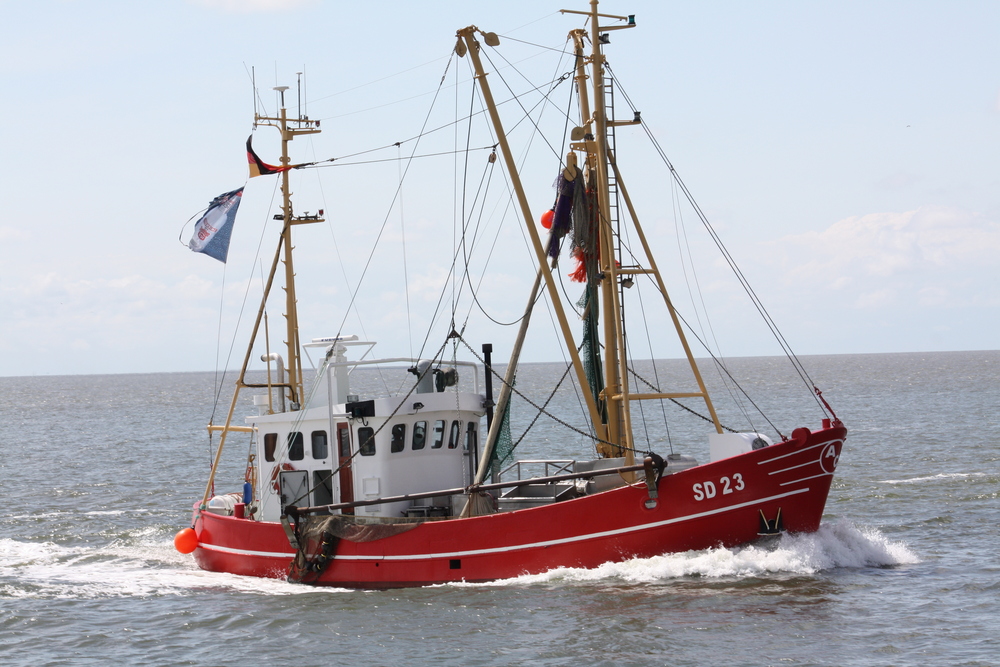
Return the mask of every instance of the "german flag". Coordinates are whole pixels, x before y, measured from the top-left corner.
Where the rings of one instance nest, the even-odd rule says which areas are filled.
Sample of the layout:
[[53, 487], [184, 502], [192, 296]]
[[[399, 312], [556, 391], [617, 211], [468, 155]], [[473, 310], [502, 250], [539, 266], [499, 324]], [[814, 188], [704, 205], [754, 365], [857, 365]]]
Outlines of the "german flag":
[[247, 155], [249, 166], [250, 177], [280, 173], [293, 168], [293, 165], [283, 166], [276, 166], [265, 163], [257, 156], [252, 147], [252, 135], [250, 135], [246, 143]]

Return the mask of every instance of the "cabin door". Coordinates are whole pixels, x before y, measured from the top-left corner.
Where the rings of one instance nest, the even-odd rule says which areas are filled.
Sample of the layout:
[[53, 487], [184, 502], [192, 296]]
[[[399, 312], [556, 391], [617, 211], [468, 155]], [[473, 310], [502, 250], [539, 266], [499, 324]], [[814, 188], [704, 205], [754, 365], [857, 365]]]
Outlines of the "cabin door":
[[[338, 467], [340, 465], [339, 476], [340, 497], [339, 502], [344, 503], [354, 502], [352, 467], [351, 469], [351, 461], [350, 429], [347, 423], [337, 424]], [[354, 514], [354, 508], [341, 509], [342, 514]]]

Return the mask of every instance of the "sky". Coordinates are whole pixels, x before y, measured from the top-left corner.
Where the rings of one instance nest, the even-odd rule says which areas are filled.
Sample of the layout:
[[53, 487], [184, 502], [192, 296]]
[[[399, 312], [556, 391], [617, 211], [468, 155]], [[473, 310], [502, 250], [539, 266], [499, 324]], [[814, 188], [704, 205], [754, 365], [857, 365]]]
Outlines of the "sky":
[[[244, 144], [253, 127], [252, 76], [256, 78], [259, 108], [274, 113], [276, 83], [290, 86], [285, 103], [296, 112], [298, 72], [303, 72], [305, 113], [322, 120], [323, 134], [296, 140], [293, 162], [342, 156], [378, 148], [388, 158], [431, 150], [434, 138], [391, 146], [419, 135], [442, 77], [441, 106], [454, 117], [459, 103], [451, 83], [466, 75], [467, 63], [449, 63], [456, 30], [475, 23], [521, 54], [491, 80], [534, 67], [550, 79], [567, 32], [581, 23], [557, 10], [587, 8], [553, 1], [328, 3], [321, 0], [212, 0], [112, 2], [0, 0], [0, 146], [0, 376], [195, 371], [237, 366], [273, 246], [275, 177], [247, 180]], [[606, 53], [623, 87], [795, 351], [803, 355], [997, 349], [1000, 322], [1000, 4], [992, 2], [724, 2], [607, 0], [602, 12], [636, 15], [637, 29], [615, 32]], [[455, 160], [415, 160], [396, 198], [404, 161], [295, 172], [297, 211], [326, 210], [327, 223], [296, 229], [303, 340], [345, 332], [378, 341], [380, 356], [411, 356], [440, 344], [440, 337], [423, 338], [452, 258]], [[712, 312], [711, 329], [692, 325], [731, 357], [779, 354], [766, 332], [751, 332], [739, 285], [716, 258], [692, 274], [678, 246], [700, 261], [709, 248], [691, 211], [684, 213], [656, 152], [629, 146], [645, 138], [637, 128], [618, 129], [619, 154], [641, 213], [676, 302], [694, 323], [701, 305]], [[515, 320], [524, 306], [533, 270], [521, 235], [498, 236], [493, 275], [478, 286], [486, 309], [494, 319]], [[191, 220], [215, 195], [247, 185], [227, 265], [186, 249]], [[540, 165], [524, 167], [531, 207], [541, 213], [552, 204], [553, 151]], [[489, 332], [479, 312], [469, 317], [469, 340], [509, 348], [512, 331]], [[264, 161], [278, 162], [275, 130], [258, 127], [253, 140]], [[528, 346], [526, 361], [561, 360], [557, 347], [540, 339]], [[384, 245], [360, 280], [382, 224]], [[282, 338], [278, 309], [270, 313], [272, 341]], [[644, 327], [657, 335], [664, 321], [651, 318]], [[654, 356], [677, 356], [668, 347]]]

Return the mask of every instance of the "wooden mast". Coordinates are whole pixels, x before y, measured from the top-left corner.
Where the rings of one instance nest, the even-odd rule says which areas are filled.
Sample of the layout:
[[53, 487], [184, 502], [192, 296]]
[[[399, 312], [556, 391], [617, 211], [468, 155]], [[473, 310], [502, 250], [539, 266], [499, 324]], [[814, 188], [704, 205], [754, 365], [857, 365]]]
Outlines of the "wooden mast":
[[[591, 0], [591, 10], [587, 13], [571, 10], [560, 10], [564, 13], [588, 15], [591, 27], [592, 54], [590, 59], [594, 110], [591, 115], [583, 69], [583, 30], [575, 30], [570, 33], [577, 53], [577, 80], [583, 124], [596, 139], [572, 145], [572, 149], [588, 151], [588, 163], [596, 168], [600, 234], [601, 270], [604, 276], [601, 287], [605, 337], [605, 390], [603, 396], [607, 404], [609, 424], [609, 441], [624, 446], [624, 454], [631, 465], [634, 445], [631, 423], [630, 401], [668, 398], [697, 397], [704, 400], [717, 432], [722, 433], [721, 425], [672, 303], [660, 274], [608, 143], [608, 128], [642, 123], [637, 114], [634, 120], [619, 121], [605, 117], [604, 58], [600, 45], [604, 42], [603, 33], [635, 27], [634, 16], [617, 16], [597, 13], [598, 0]], [[638, 274], [650, 274], [663, 298], [699, 390], [695, 392], [661, 392], [631, 393], [629, 387], [627, 353], [623, 332], [624, 325], [619, 293], [620, 278], [629, 278]], [[626, 265], [615, 251], [610, 206], [610, 176], [613, 172], [617, 189], [624, 199], [634, 228], [640, 240], [649, 268]], [[600, 17], [628, 22], [622, 25], [600, 26]]]
[[256, 124], [270, 125], [278, 128], [281, 134], [282, 153], [280, 160], [281, 166], [287, 168], [281, 173], [283, 202], [282, 209], [283, 228], [281, 240], [285, 279], [285, 297], [286, 343], [287, 355], [286, 364], [288, 398], [293, 410], [301, 406], [303, 391], [303, 378], [298, 324], [292, 237], [291, 229], [293, 225], [322, 221], [320, 216], [297, 217], [293, 215], [289, 178], [291, 163], [288, 151], [288, 144], [298, 135], [319, 133], [318, 123], [299, 116], [290, 123], [284, 103], [284, 92], [287, 86], [279, 86], [274, 89], [281, 93], [282, 103], [278, 117], [255, 116]]
[[604, 350], [604, 388], [602, 397], [605, 402], [607, 418], [607, 440], [615, 446], [604, 455], [625, 456], [627, 466], [634, 462], [631, 422], [628, 400], [620, 398], [628, 393], [627, 364], [618, 291], [618, 266], [614, 243], [615, 231], [612, 227], [607, 140], [608, 119], [605, 112], [604, 69], [604, 57], [601, 51], [599, 34], [605, 30], [634, 27], [634, 22], [610, 28], [603, 28], [598, 24], [601, 17], [628, 21], [628, 17], [598, 14], [598, 0], [591, 0], [589, 13], [562, 9], [563, 13], [584, 14], [590, 19], [592, 48], [589, 63], [591, 67], [591, 88], [593, 92], [593, 112], [587, 94], [584, 48], [585, 30], [571, 30], [570, 37], [574, 42], [577, 61], [576, 83], [580, 100], [581, 121], [585, 130], [584, 142], [571, 144], [572, 149], [585, 151], [597, 198], [597, 220], [601, 278], [600, 287]]
[[[289, 169], [282, 171], [282, 215], [275, 218], [283, 220], [282, 232], [261, 300], [258, 312], [224, 425], [208, 424], [209, 432], [221, 432], [220, 439], [201, 504], [204, 509], [209, 498], [228, 433], [233, 432], [252, 432], [254, 428], [246, 426], [236, 426], [232, 423], [241, 388], [267, 387], [269, 392], [275, 385], [288, 392], [289, 403], [292, 410], [300, 409], [303, 393], [301, 360], [294, 281], [293, 248], [291, 233], [291, 226], [324, 221], [321, 215], [294, 216], [289, 185]], [[248, 383], [245, 378], [261, 323], [265, 317], [266, 305], [277, 271], [279, 261], [285, 264], [285, 309], [288, 358], [286, 362], [287, 379], [275, 383], [271, 383], [270, 364], [268, 360], [268, 381], [265, 385]], [[274, 88], [281, 94], [281, 107], [278, 117], [269, 117], [255, 114], [255, 125], [267, 125], [279, 128], [282, 139], [282, 154], [280, 160], [282, 167], [290, 167], [288, 144], [296, 135], [320, 133], [319, 122], [301, 116], [291, 121], [295, 126], [291, 126], [284, 103], [285, 85]]]

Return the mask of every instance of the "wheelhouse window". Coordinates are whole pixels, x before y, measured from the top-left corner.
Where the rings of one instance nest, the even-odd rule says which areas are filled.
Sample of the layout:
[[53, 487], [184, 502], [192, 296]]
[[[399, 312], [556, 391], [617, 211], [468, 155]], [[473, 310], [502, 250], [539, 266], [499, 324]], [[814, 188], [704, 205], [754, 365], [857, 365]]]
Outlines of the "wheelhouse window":
[[412, 436], [412, 442], [411, 446], [412, 450], [420, 450], [424, 448], [426, 440], [427, 421], [419, 421], [414, 424]]
[[338, 429], [339, 457], [342, 459], [351, 457], [350, 434], [349, 426], [340, 426]]
[[315, 505], [324, 505], [333, 503], [332, 482], [332, 471], [328, 470], [317, 470], [313, 472], [313, 496]]
[[395, 453], [402, 452], [405, 448], [406, 424], [397, 424], [392, 427], [391, 434], [390, 452]]
[[266, 433], [264, 436], [264, 457], [267, 462], [275, 462], [275, 453], [277, 442], [277, 433]]
[[465, 451], [470, 451], [474, 452], [478, 451], [478, 438], [479, 430], [478, 428], [479, 424], [475, 421], [469, 421], [467, 427], [465, 446]]
[[446, 423], [445, 420], [438, 420], [435, 422], [433, 435], [432, 448], [441, 448], [444, 442], [445, 428]]
[[374, 429], [371, 427], [360, 427], [357, 432], [358, 436], [358, 440], [360, 444], [359, 451], [362, 456], [371, 456], [375, 455], [376, 451], [374, 436]]
[[313, 431], [311, 434], [312, 458], [318, 460], [327, 459], [329, 451], [327, 435], [326, 431]]
[[449, 437], [448, 448], [450, 449], [454, 449], [458, 447], [461, 440], [461, 421], [459, 420], [452, 421]]
[[288, 460], [298, 461], [304, 458], [303, 436], [301, 432], [291, 432], [288, 436]]

